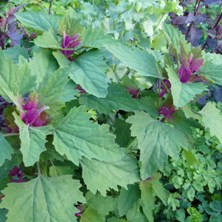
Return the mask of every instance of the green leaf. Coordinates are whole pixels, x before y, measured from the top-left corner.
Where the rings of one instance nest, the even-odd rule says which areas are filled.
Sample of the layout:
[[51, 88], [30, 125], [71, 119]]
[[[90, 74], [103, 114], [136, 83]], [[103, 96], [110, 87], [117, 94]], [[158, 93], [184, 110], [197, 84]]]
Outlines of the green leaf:
[[80, 57], [76, 58], [74, 62], [70, 63], [68, 70], [70, 78], [77, 84], [81, 85], [81, 87], [89, 93], [97, 97], [102, 98], [106, 97], [107, 93], [108, 84], [107, 83], [107, 78], [105, 74], [107, 67], [106, 63], [103, 61], [103, 57], [100, 51], [90, 51], [81, 55]]
[[97, 193], [98, 194], [94, 195], [90, 192], [89, 191], [86, 195], [87, 205], [92, 208], [96, 210], [104, 219], [109, 213], [110, 212], [115, 210], [117, 206], [117, 199], [111, 196], [105, 196], [105, 197]]
[[83, 213], [81, 216], [80, 222], [105, 222], [105, 221], [98, 212], [94, 209], [90, 207], [88, 207]]
[[222, 85], [222, 62], [221, 64], [222, 59], [222, 55], [218, 54], [210, 53], [203, 53], [204, 62], [204, 66], [202, 68], [201, 66], [200, 72], [208, 79], [212, 81], [217, 84]]
[[18, 125], [19, 129], [19, 135], [21, 142], [21, 151], [23, 155], [23, 161], [26, 167], [27, 166], [33, 166], [39, 159], [40, 154], [44, 151], [46, 150], [45, 145], [46, 141], [46, 137], [49, 133], [49, 131], [51, 128], [50, 126], [38, 127], [30, 127], [24, 123], [23, 122], [20, 118], [19, 116], [18, 116], [14, 113], [13, 115], [15, 119], [15, 123]]
[[84, 32], [83, 26], [80, 21], [79, 16], [73, 9], [69, 7], [65, 16], [60, 20], [59, 27], [59, 32], [61, 35], [65, 33], [71, 36], [76, 35], [74, 34], [79, 34], [81, 38], [82, 34], [83, 30]]
[[13, 152], [13, 150], [11, 146], [4, 137], [5, 136], [0, 133], [0, 155], [1, 153], [0, 158], [0, 166], [2, 166], [2, 165], [5, 161], [6, 159], [10, 160], [11, 158], [11, 156]]
[[168, 73], [169, 79], [171, 83], [172, 86], [171, 87], [174, 105], [179, 108], [184, 106], [191, 101], [194, 100], [195, 96], [200, 94], [207, 90], [207, 86], [202, 83], [184, 83], [180, 82], [178, 75], [172, 67], [167, 67], [166, 69]]
[[12, 60], [9, 56], [4, 55], [2, 51], [0, 51], [0, 81], [1, 85], [0, 90], [0, 95], [4, 97], [6, 100], [11, 101], [18, 105], [18, 97], [25, 95], [28, 92], [35, 86], [35, 79], [34, 77], [30, 75], [30, 71], [28, 67], [27, 61], [22, 57], [20, 57], [20, 61], [19, 64], [13, 64]]
[[153, 211], [154, 210], [156, 206], [155, 205], [155, 198], [152, 186], [152, 184], [148, 182], [150, 181], [142, 181], [140, 184], [141, 193], [141, 197], [142, 201], [143, 211], [147, 218], [149, 222], [154, 222]]
[[97, 190], [100, 191], [101, 194], [105, 196], [106, 195], [106, 191], [110, 188], [115, 189], [113, 190], [118, 190], [118, 185], [126, 188], [128, 184], [132, 184], [139, 181], [137, 162], [132, 158], [125, 156], [118, 160], [110, 162], [96, 160], [96, 159], [89, 160], [85, 158], [81, 161], [81, 163], [83, 170], [83, 178], [88, 188], [91, 192], [95, 194]]
[[28, 50], [26, 48], [16, 45], [11, 48], [4, 49], [3, 52], [4, 54], [5, 52], [6, 56], [10, 56], [12, 59], [13, 63], [19, 63], [19, 57], [21, 56], [25, 58], [26, 59], [30, 58], [29, 57]]
[[9, 210], [7, 217], [7, 222], [15, 222], [16, 217], [16, 221], [29, 222], [37, 222], [41, 221], [48, 222], [54, 221], [55, 222], [59, 222], [63, 221], [70, 222], [76, 221], [75, 216], [74, 218], [75, 209], [73, 205], [78, 202], [85, 202], [84, 198], [79, 190], [80, 186], [79, 181], [73, 180], [71, 175], [49, 178], [41, 176], [28, 182], [22, 183], [9, 183], [7, 188], [2, 192], [5, 196], [3, 200], [0, 204], [0, 208], [5, 208]]
[[52, 30], [48, 30], [48, 31], [43, 32], [43, 34], [39, 36], [36, 37], [34, 41], [34, 43], [38, 46], [42, 47], [42, 48], [59, 49], [61, 49], [61, 47], [55, 36], [54, 32]]
[[90, 109], [94, 109], [102, 113], [107, 114], [108, 114], [115, 110], [116, 111], [121, 110], [128, 111], [132, 111], [139, 110], [141, 105], [138, 100], [132, 98], [129, 93], [128, 93], [120, 86], [116, 84], [109, 85], [107, 97], [103, 98], [98, 98], [95, 96], [90, 95], [86, 96], [83, 96], [79, 98], [80, 104], [86, 105], [85, 106]]
[[159, 73], [157, 67], [155, 58], [152, 55], [145, 51], [139, 50], [141, 49], [135, 48], [133, 49], [127, 46], [120, 43], [116, 43], [112, 44], [105, 44], [105, 48], [109, 51], [117, 58], [127, 66], [132, 69], [133, 69], [138, 72], [138, 74], [142, 76], [158, 78], [162, 78]]
[[184, 134], [174, 128], [174, 127], [159, 121], [152, 118], [147, 114], [143, 112], [137, 112], [134, 116], [129, 117], [127, 121], [132, 124], [131, 128], [131, 132], [132, 136], [136, 136], [138, 140], [138, 146], [140, 150], [141, 171], [141, 175], [142, 179], [146, 179], [148, 177], [153, 175], [159, 168], [163, 166], [164, 162], [167, 162], [168, 156], [177, 157], [179, 151], [181, 147], [185, 148], [189, 148], [189, 143], [187, 139]]
[[44, 82], [41, 84], [37, 90], [38, 96], [39, 101], [41, 101], [41, 103], [52, 108], [56, 109], [56, 106], [57, 102], [62, 102], [62, 97], [66, 94], [66, 90], [65, 87], [68, 81], [68, 76], [66, 70], [62, 69], [59, 69], [49, 75], [48, 78], [45, 78]]
[[118, 147], [118, 146], [115, 142], [115, 137], [109, 132], [109, 128], [106, 124], [101, 126], [89, 120], [91, 116], [87, 113], [80, 107], [78, 108], [73, 108], [59, 124], [55, 126], [54, 139], [53, 143], [57, 151], [62, 155], [66, 155], [68, 159], [72, 161], [74, 164], [79, 165], [79, 161], [83, 156], [89, 159], [94, 158], [103, 161], [116, 161], [121, 159], [125, 154], [124, 150]]
[[0, 209], [0, 221], [3, 222], [7, 222], [6, 213], [7, 215], [7, 210], [5, 209]]
[[222, 115], [219, 109], [216, 108], [216, 104], [212, 102], [208, 102], [204, 107], [200, 112], [200, 113], [202, 117], [202, 121], [204, 126], [209, 129], [211, 136], [216, 136], [219, 140], [222, 145], [222, 133], [221, 129], [222, 119]]
[[140, 207], [140, 201], [136, 201], [138, 202], [135, 202], [133, 206], [128, 212], [126, 218], [127, 216], [127, 221], [130, 222], [147, 222], [147, 221], [143, 213], [141, 212]]
[[131, 139], [130, 124], [120, 119], [115, 119], [115, 123], [114, 123], [116, 138], [116, 143], [118, 144], [122, 147], [126, 147], [129, 143]]
[[34, 51], [33, 57], [30, 61], [29, 63], [29, 67], [33, 76], [35, 76], [37, 79], [37, 87], [39, 87], [39, 85], [44, 84], [49, 79], [51, 75], [58, 67], [58, 66], [50, 51], [45, 49], [41, 49], [37, 51]]
[[15, 14], [16, 18], [27, 28], [29, 28], [37, 32], [42, 32], [47, 31], [51, 29], [56, 33], [57, 33], [57, 22], [58, 18], [56, 15], [52, 14], [50, 15], [43, 12], [28, 11], [24, 12], [20, 12]]
[[128, 222], [124, 219], [119, 219], [115, 217], [113, 217], [107, 220], [109, 221], [106, 222]]
[[137, 185], [128, 185], [127, 188], [127, 190], [123, 188], [121, 189], [120, 194], [118, 198], [118, 210], [119, 214], [121, 217], [127, 214], [128, 211], [132, 208], [134, 204], [140, 197], [140, 192]]
[[64, 175], [73, 174], [74, 170], [69, 166], [58, 166], [54, 165], [50, 167], [49, 170], [49, 175], [52, 177], [60, 176]]
[[86, 47], [97, 48], [105, 47], [104, 46], [105, 44], [109, 44], [114, 43], [115, 39], [114, 41], [111, 36], [107, 35], [104, 34], [104, 30], [102, 29], [98, 29], [94, 30], [92, 29], [88, 29], [84, 31], [83, 36], [83, 40], [82, 45]]

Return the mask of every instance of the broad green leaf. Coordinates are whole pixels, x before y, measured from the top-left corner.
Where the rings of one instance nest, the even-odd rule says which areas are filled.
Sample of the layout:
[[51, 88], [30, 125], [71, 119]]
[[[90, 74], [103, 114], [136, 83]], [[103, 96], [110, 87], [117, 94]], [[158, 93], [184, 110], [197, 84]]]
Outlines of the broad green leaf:
[[116, 138], [116, 143], [120, 145], [122, 147], [126, 147], [129, 143], [131, 139], [130, 124], [126, 122], [123, 120], [119, 119], [115, 119], [115, 123], [114, 123]]
[[103, 98], [98, 98], [95, 96], [89, 95], [80, 97], [80, 104], [84, 105], [88, 108], [90, 109], [94, 109], [102, 113], [107, 114], [111, 113], [113, 111], [123, 110], [126, 111], [132, 111], [139, 110], [141, 105], [138, 100], [132, 98], [129, 93], [128, 93], [120, 86], [116, 84], [109, 85], [107, 97]]
[[0, 90], [0, 95], [4, 97], [6, 100], [14, 102], [17, 105], [19, 105], [17, 101], [19, 97], [24, 95], [32, 89], [35, 85], [35, 77], [31, 76], [30, 73], [27, 62], [24, 58], [20, 57], [20, 60], [19, 64], [13, 64], [12, 60], [9, 56], [4, 55], [2, 51], [0, 51], [0, 81], [1, 85]]
[[53, 55], [56, 59], [61, 69], [62, 68], [67, 68], [70, 64], [71, 62], [66, 58], [64, 54], [61, 53], [61, 51], [57, 51], [52, 53]]
[[2, 166], [2, 165], [5, 161], [6, 159], [10, 160], [11, 158], [11, 156], [13, 152], [13, 150], [11, 146], [4, 137], [5, 136], [0, 133], [0, 166]]
[[3, 49], [3, 53], [7, 54], [6, 55], [6, 56], [10, 56], [12, 59], [13, 63], [19, 63], [19, 57], [21, 56], [25, 58], [26, 59], [30, 58], [29, 57], [28, 50], [26, 48], [16, 45], [14, 47], [5, 49], [4, 51]]
[[38, 222], [42, 221], [47, 222], [62, 222], [60, 221], [73, 222], [78, 220], [74, 217], [75, 209], [73, 205], [78, 202], [85, 202], [84, 198], [79, 190], [81, 185], [78, 180], [73, 180], [71, 175], [58, 177], [50, 178], [41, 176], [28, 182], [22, 183], [9, 183], [7, 188], [3, 191], [2, 191], [5, 196], [3, 200], [0, 204], [0, 208], [5, 208], [9, 210], [7, 217], [7, 222], [15, 222], [15, 220], [21, 222]]
[[15, 114], [14, 113], [15, 123], [18, 125], [19, 129], [19, 135], [21, 142], [21, 151], [23, 155], [23, 161], [26, 167], [27, 166], [33, 166], [39, 159], [40, 154], [44, 151], [46, 150], [45, 145], [46, 141], [46, 137], [49, 133], [49, 131], [51, 128], [50, 126], [38, 127], [31, 127], [25, 124], [20, 118], [20, 117]]
[[222, 132], [221, 128], [222, 124], [222, 115], [219, 109], [216, 108], [216, 104], [212, 102], [208, 102], [200, 112], [201, 116], [202, 116], [202, 120], [204, 127], [209, 129], [211, 136], [216, 136], [219, 140], [222, 145]]
[[104, 219], [109, 213], [110, 212], [116, 210], [117, 203], [117, 199], [111, 196], [105, 196], [105, 197], [97, 193], [98, 194], [94, 195], [90, 192], [88, 192], [85, 197], [87, 201], [87, 205], [92, 208], [96, 210]]
[[83, 213], [81, 216], [80, 222], [105, 222], [104, 217], [103, 219], [101, 215], [99, 215], [99, 214], [96, 210], [90, 207], [88, 207]]
[[222, 59], [222, 55], [218, 54], [210, 53], [203, 53], [204, 63], [204, 65], [200, 70], [206, 78], [212, 81], [217, 84], [222, 85], [222, 62], [221, 64]]
[[52, 14], [50, 15], [46, 13], [42, 12], [28, 11], [24, 12], [20, 12], [15, 14], [16, 17], [22, 24], [24, 26], [38, 32], [43, 32], [47, 31], [51, 29], [56, 33], [57, 33], [57, 22], [58, 18], [57, 16]]
[[103, 61], [103, 57], [100, 51], [89, 51], [76, 58], [74, 62], [70, 63], [68, 70], [70, 78], [77, 84], [81, 85], [81, 87], [89, 93], [97, 97], [102, 98], [106, 97], [107, 93], [108, 83], [107, 85], [108, 80], [105, 73], [107, 66], [105, 62]]
[[35, 38], [34, 43], [38, 46], [39, 46], [43, 48], [57, 49], [61, 49], [61, 47], [55, 36], [54, 32], [52, 30], [48, 30], [48, 31], [43, 32], [43, 34]]
[[113, 217], [109, 219], [108, 218], [107, 222], [128, 222], [124, 219], [119, 219], [115, 217]]
[[146, 179], [148, 177], [153, 175], [159, 168], [163, 166], [164, 162], [167, 162], [168, 156], [177, 157], [181, 147], [185, 148], [189, 148], [190, 145], [188, 140], [184, 134], [177, 130], [172, 126], [154, 119], [147, 114], [143, 112], [137, 112], [134, 116], [129, 117], [127, 121], [132, 124], [131, 129], [131, 135], [137, 137], [138, 141], [138, 146], [140, 150], [141, 171], [141, 175], [142, 179]]
[[179, 108], [184, 106], [194, 99], [197, 96], [195, 95], [199, 95], [202, 93], [207, 90], [207, 86], [202, 83], [184, 83], [180, 82], [178, 75], [172, 67], [167, 67], [168, 76], [172, 86], [171, 87], [174, 105]]
[[148, 182], [150, 181], [143, 181], [140, 183], [141, 195], [142, 205], [144, 214], [145, 214], [149, 222], [154, 222], [153, 211], [154, 210], [156, 206], [155, 205], [155, 198], [153, 188], [151, 183]]
[[59, 32], [62, 36], [65, 33], [71, 36], [78, 34], [82, 37], [82, 33], [84, 30], [78, 15], [73, 9], [69, 7], [65, 16], [60, 20], [59, 27]]
[[74, 170], [69, 166], [60, 166], [52, 165], [49, 169], [49, 175], [52, 177], [60, 176], [64, 175], [73, 174]]
[[38, 88], [40, 84], [45, 84], [45, 83], [49, 78], [54, 71], [58, 68], [58, 66], [50, 51], [45, 49], [41, 49], [39, 50], [34, 52], [33, 58], [31, 59], [29, 63], [29, 67], [33, 76], [35, 76], [37, 79], [37, 86]]
[[141, 200], [140, 200], [136, 202], [135, 202], [133, 206], [128, 212], [126, 216], [127, 218], [127, 222], [147, 222], [147, 221], [144, 215], [141, 211], [140, 208], [141, 208], [140, 205]]
[[105, 43], [106, 44], [114, 43], [114, 41], [111, 36], [107, 35], [104, 34], [104, 30], [102, 29], [98, 29], [94, 30], [92, 29], [88, 29], [84, 31], [83, 36], [83, 40], [82, 44], [84, 47], [99, 48], [104, 47]]
[[5, 209], [0, 209], [0, 221], [2, 222], [6, 222], [7, 220], [6, 216], [7, 212], [7, 210]]
[[119, 214], [121, 217], [127, 214], [128, 211], [132, 208], [134, 204], [140, 197], [140, 192], [137, 185], [129, 185], [128, 184], [127, 189], [122, 188], [120, 192], [120, 194], [118, 198], [118, 210]]
[[83, 178], [85, 183], [90, 191], [95, 194], [97, 190], [100, 191], [101, 194], [105, 196], [106, 195], [106, 191], [110, 189], [111, 188], [115, 190], [118, 190], [118, 185], [127, 188], [127, 184], [132, 184], [139, 181], [137, 162], [132, 158], [125, 156], [118, 160], [110, 162], [106, 161], [100, 161], [95, 159], [89, 160], [85, 158], [81, 161], [81, 163], [83, 170]]
[[68, 76], [66, 70], [62, 69], [58, 69], [45, 78], [44, 82], [41, 84], [37, 90], [39, 101], [41, 101], [41, 103], [52, 108], [56, 109], [55, 105], [57, 101], [58, 102], [62, 102], [62, 100], [61, 98], [66, 94], [66, 90], [65, 87], [68, 81]]
[[157, 64], [155, 59], [154, 56], [145, 51], [135, 48], [133, 49], [128, 46], [124, 45], [120, 43], [116, 43], [112, 44], [105, 44], [105, 48], [109, 51], [117, 58], [127, 66], [132, 69], [133, 69], [138, 72], [138, 74], [142, 76], [158, 78], [162, 78], [159, 73], [157, 68]]
[[59, 124], [55, 126], [54, 137], [53, 143], [57, 151], [62, 155], [66, 155], [68, 159], [72, 161], [74, 164], [79, 165], [79, 161], [83, 156], [89, 159], [94, 158], [103, 161], [116, 161], [121, 159], [125, 154], [123, 149], [119, 148], [115, 141], [115, 137], [109, 132], [109, 128], [106, 124], [101, 126], [89, 120], [91, 116], [87, 113], [80, 107], [78, 108], [73, 108]]

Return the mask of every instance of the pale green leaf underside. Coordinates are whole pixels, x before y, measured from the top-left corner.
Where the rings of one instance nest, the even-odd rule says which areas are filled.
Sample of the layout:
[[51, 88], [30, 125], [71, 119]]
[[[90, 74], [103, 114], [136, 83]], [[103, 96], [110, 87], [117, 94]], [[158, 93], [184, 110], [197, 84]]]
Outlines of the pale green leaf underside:
[[46, 13], [41, 12], [27, 11], [25, 12], [20, 12], [15, 14], [16, 18], [26, 27], [36, 31], [41, 32], [47, 31], [51, 29], [55, 31], [56, 34], [56, 32], [58, 27], [57, 22], [58, 18], [57, 16], [52, 14], [50, 15]]
[[169, 78], [170, 81], [172, 86], [171, 87], [174, 105], [179, 108], [184, 106], [191, 101], [194, 100], [195, 96], [200, 94], [207, 90], [207, 86], [202, 83], [184, 83], [180, 82], [179, 78], [175, 71], [172, 67], [168, 67], [167, 70]]
[[110, 189], [111, 188], [115, 190], [118, 190], [118, 185], [127, 188], [127, 184], [132, 184], [139, 181], [137, 163], [134, 159], [127, 156], [123, 157], [123, 158], [116, 161], [110, 162], [100, 161], [95, 159], [89, 160], [85, 158], [81, 161], [81, 163], [83, 170], [83, 178], [88, 188], [91, 192], [95, 194], [97, 190], [103, 195], [105, 196], [106, 195], [106, 191]]
[[208, 102], [204, 107], [200, 112], [200, 113], [202, 117], [202, 121], [204, 126], [209, 129], [211, 136], [216, 136], [219, 140], [222, 145], [222, 115], [219, 109], [216, 108], [216, 104], [212, 102]]
[[97, 124], [90, 121], [90, 115], [84, 111], [81, 107], [77, 108], [73, 108], [67, 115], [59, 124], [58, 126], [55, 126], [54, 139], [53, 143], [57, 151], [62, 155], [66, 155], [68, 159], [72, 161], [74, 164], [79, 165], [79, 161], [83, 156], [89, 159], [94, 158], [98, 159], [102, 161], [116, 161], [122, 158], [125, 154], [123, 150], [119, 148], [115, 141], [115, 137], [109, 132], [109, 128], [106, 124], [101, 126]]
[[0, 85], [1, 83], [0, 91], [0, 95], [4, 97], [6, 100], [11, 101], [18, 105], [17, 101], [19, 96], [22, 96], [28, 92], [35, 86], [35, 77], [31, 76], [27, 61], [24, 58], [20, 57], [20, 61], [19, 64], [13, 64], [12, 59], [8, 56], [4, 55], [2, 51], [0, 51]]
[[39, 159], [40, 154], [47, 149], [45, 147], [46, 140], [46, 136], [49, 134], [50, 126], [38, 127], [31, 127], [22, 122], [22, 120], [15, 113], [14, 115], [15, 119], [15, 123], [18, 125], [19, 129], [19, 135], [21, 142], [21, 151], [23, 155], [23, 161], [26, 167], [27, 166], [33, 166]]
[[159, 73], [157, 67], [155, 59], [152, 55], [145, 51], [143, 51], [139, 49], [133, 49], [127, 46], [120, 43], [115, 43], [113, 44], [105, 44], [105, 48], [109, 51], [117, 58], [127, 66], [132, 69], [133, 69], [138, 72], [138, 74], [142, 76], [158, 78], [162, 78]]
[[102, 54], [98, 51], [90, 51], [85, 53], [76, 59], [75, 58], [75, 62], [71, 63], [70, 64], [68, 70], [70, 78], [76, 83], [80, 85], [83, 89], [87, 91], [88, 93], [100, 98], [102, 98], [106, 97], [107, 93], [108, 84], [108, 80], [105, 73], [107, 66], [106, 64], [103, 60], [103, 58]]
[[42, 221], [47, 222], [60, 222], [64, 221], [69, 222], [75, 222], [76, 218], [74, 217], [75, 209], [73, 205], [78, 202], [76, 201], [85, 202], [81, 192], [79, 191], [80, 185], [79, 181], [73, 180], [71, 175], [49, 178], [41, 176], [28, 182], [24, 183], [9, 183], [7, 188], [3, 191], [2, 191], [5, 197], [0, 205], [0, 208], [5, 208], [9, 210], [7, 217], [7, 222], [38, 222]]
[[221, 64], [222, 59], [222, 55], [218, 54], [210, 53], [204, 53], [203, 55], [204, 61], [204, 65], [205, 66], [201, 67], [201, 71], [206, 78], [212, 81], [217, 84], [222, 85], [222, 62]]
[[141, 171], [141, 175], [142, 179], [146, 179], [148, 177], [153, 175], [159, 168], [163, 166], [164, 162], [166, 162], [169, 156], [176, 157], [181, 147], [185, 148], [189, 148], [189, 143], [185, 135], [171, 126], [153, 119], [147, 114], [143, 112], [137, 112], [135, 115], [128, 118], [128, 122], [132, 124], [131, 128], [131, 132], [132, 136], [136, 136], [138, 140], [138, 146], [140, 150]]
[[2, 165], [6, 159], [10, 160], [11, 159], [11, 155], [13, 152], [13, 150], [11, 146], [0, 132], [0, 166], [2, 166]]

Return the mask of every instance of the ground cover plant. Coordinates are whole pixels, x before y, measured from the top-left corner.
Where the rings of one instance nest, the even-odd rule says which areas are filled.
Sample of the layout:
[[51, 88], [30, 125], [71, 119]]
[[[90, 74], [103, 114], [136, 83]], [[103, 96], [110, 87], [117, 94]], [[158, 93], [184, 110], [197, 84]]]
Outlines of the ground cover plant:
[[[175, 25], [176, 16], [186, 16], [188, 8], [178, 1], [159, 0], [85, 1], [80, 0], [48, 1], [33, 0], [33, 1], [14, 0], [1, 2], [0, 27], [0, 211], [0, 221], [14, 222], [65, 221], [95, 222], [198, 221], [220, 221], [222, 212], [222, 199], [221, 195], [222, 175], [222, 136], [221, 132], [222, 118], [221, 90], [222, 80], [222, 57], [219, 51], [208, 44], [208, 37], [196, 45], [190, 40], [190, 35], [184, 35]], [[220, 13], [214, 16], [216, 26], [220, 26]], [[197, 10], [200, 1], [194, 1], [192, 10]], [[191, 21], [190, 29], [196, 27]]]

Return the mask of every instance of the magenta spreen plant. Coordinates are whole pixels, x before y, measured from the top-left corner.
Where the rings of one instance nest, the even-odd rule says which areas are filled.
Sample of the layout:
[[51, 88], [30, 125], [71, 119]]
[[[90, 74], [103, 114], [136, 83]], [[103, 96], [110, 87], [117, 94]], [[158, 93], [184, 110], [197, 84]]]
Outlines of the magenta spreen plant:
[[[131, 41], [129, 45], [121, 43], [121, 39], [117, 41], [109, 35], [105, 35], [102, 28], [94, 30], [81, 20], [77, 18], [71, 8], [63, 15], [33, 10], [27, 5], [25, 11], [15, 14], [16, 21], [28, 31], [37, 33], [34, 42], [20, 41], [21, 47], [0, 50], [0, 96], [13, 107], [12, 111], [4, 109], [4, 114], [19, 130], [9, 133], [0, 128], [0, 218], [2, 222], [11, 221], [33, 222], [38, 221], [105, 221], [109, 222], [124, 221], [151, 221], [166, 219], [161, 212], [171, 207], [172, 199], [171, 190], [164, 184], [167, 178], [161, 178], [161, 173], [170, 159], [180, 158], [180, 153], [186, 153], [187, 162], [196, 162], [191, 153], [196, 151], [196, 147], [199, 142], [198, 138], [194, 133], [197, 128], [215, 138], [219, 145], [222, 141], [220, 130], [222, 119], [219, 105], [212, 101], [202, 107], [196, 102], [208, 89], [208, 85], [215, 83], [222, 85], [221, 70], [221, 55], [202, 52], [197, 59], [193, 56], [196, 49], [190, 47], [181, 33], [169, 24], [162, 24], [162, 29], [156, 28], [149, 44], [142, 44], [138, 41]], [[190, 56], [180, 62], [182, 48]], [[197, 76], [203, 78], [205, 82], [192, 79]], [[143, 38], [143, 31], [136, 34]], [[63, 35], [62, 43], [58, 38]], [[68, 33], [80, 33], [73, 35]], [[193, 189], [191, 184], [189, 190]]]

